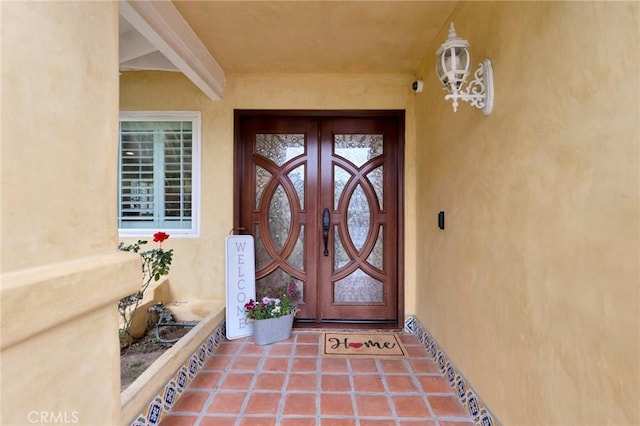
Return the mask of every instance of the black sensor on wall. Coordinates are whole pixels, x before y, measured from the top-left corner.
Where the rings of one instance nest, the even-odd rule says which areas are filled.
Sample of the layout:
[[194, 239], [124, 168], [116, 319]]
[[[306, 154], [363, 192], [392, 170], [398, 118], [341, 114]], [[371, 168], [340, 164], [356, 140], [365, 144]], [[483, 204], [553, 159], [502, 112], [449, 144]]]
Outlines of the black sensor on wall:
[[444, 211], [440, 211], [438, 214], [438, 227], [441, 229], [445, 229], [445, 215]]

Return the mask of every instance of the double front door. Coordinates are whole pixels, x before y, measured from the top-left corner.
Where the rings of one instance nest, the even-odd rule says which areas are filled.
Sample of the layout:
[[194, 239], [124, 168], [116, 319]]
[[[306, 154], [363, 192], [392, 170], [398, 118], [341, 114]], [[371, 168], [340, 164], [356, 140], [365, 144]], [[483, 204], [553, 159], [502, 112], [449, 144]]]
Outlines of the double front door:
[[399, 205], [401, 190], [401, 124], [404, 117], [401, 112], [377, 113], [332, 116], [236, 111], [236, 211], [235, 226], [254, 236], [256, 251], [256, 291], [258, 299], [264, 296], [274, 297], [282, 293], [290, 279], [295, 283], [297, 304], [300, 309], [295, 321], [314, 323], [365, 323], [397, 325], [399, 310]]

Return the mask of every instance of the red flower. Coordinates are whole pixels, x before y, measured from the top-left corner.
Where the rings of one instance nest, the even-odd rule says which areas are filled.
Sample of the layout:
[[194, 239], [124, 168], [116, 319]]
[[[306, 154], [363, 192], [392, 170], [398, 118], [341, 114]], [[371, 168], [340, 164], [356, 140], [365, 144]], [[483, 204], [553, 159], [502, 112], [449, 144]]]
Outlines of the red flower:
[[167, 239], [169, 238], [169, 234], [167, 234], [163, 232], [158, 232], [153, 235], [153, 241], [156, 242], [161, 243]]

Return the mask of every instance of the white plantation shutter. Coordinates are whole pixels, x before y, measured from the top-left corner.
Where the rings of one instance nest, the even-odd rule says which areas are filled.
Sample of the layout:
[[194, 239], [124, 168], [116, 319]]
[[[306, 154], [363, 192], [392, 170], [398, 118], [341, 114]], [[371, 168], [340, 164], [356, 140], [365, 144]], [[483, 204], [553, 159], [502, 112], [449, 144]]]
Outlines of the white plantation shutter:
[[183, 129], [178, 133], [165, 133], [164, 154], [164, 222], [169, 222], [173, 225], [164, 227], [177, 228], [191, 227], [192, 177], [192, 142], [191, 123], [181, 122]]
[[150, 230], [181, 230], [186, 235], [197, 233], [196, 220], [194, 213], [194, 176], [198, 173], [194, 168], [194, 153], [199, 145], [198, 134], [199, 116], [179, 117], [168, 117], [169, 113], [161, 115], [162, 120], [155, 114], [131, 113], [121, 116], [119, 150], [119, 187], [118, 222], [121, 234], [148, 234]]

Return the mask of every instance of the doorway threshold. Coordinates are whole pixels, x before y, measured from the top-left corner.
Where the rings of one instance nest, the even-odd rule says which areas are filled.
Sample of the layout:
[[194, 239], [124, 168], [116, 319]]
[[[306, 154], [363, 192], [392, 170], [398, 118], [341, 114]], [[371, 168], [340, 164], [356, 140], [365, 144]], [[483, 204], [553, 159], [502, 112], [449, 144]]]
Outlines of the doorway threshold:
[[403, 331], [403, 327], [398, 326], [397, 322], [389, 323], [373, 323], [351, 322], [303, 322], [295, 321], [293, 327], [297, 330], [303, 331], [341, 330], [366, 330], [373, 331], [378, 330], [402, 332]]

